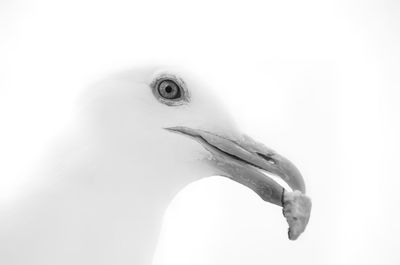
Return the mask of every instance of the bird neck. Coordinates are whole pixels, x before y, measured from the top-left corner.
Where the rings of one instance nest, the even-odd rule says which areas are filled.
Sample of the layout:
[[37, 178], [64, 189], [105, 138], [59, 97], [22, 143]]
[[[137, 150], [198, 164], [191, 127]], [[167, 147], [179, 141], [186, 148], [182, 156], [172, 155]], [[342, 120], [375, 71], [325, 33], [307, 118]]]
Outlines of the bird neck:
[[[0, 231], [1, 238], [10, 238], [10, 240], [0, 240], [0, 248], [9, 249], [9, 253], [16, 253], [23, 252], [25, 256], [21, 257], [0, 257], [0, 264], [12, 263], [15, 259], [22, 260], [21, 264], [37, 264], [48, 265], [56, 263], [62, 265], [72, 264], [81, 265], [87, 264], [144, 265], [152, 264], [153, 255], [156, 247], [164, 213], [175, 194], [190, 181], [190, 177], [186, 182], [169, 181], [161, 176], [152, 176], [137, 164], [132, 168], [131, 163], [125, 163], [120, 160], [111, 167], [104, 165], [93, 168], [77, 164], [75, 170], [68, 169], [69, 173], [62, 176], [57, 176], [56, 180], [37, 191], [31, 199], [25, 200], [22, 207], [18, 207], [18, 213], [8, 215], [12, 219], [7, 221], [11, 227], [5, 231]], [[143, 175], [136, 175], [131, 172], [139, 172]]]
[[[169, 204], [180, 187], [171, 185], [167, 185], [167, 183], [156, 183], [133, 177], [129, 185], [123, 185], [123, 183], [113, 182], [112, 184], [99, 182], [93, 185], [93, 189], [86, 188], [84, 193], [73, 203], [72, 208], [81, 209], [82, 204], [87, 204], [82, 208], [86, 211], [83, 216], [78, 212], [72, 213], [72, 215], [80, 215], [85, 222], [76, 224], [79, 232], [76, 236], [77, 240], [87, 240], [89, 243], [94, 238], [98, 238], [94, 247], [90, 246], [88, 250], [84, 255], [91, 257], [98, 257], [105, 264], [129, 264], [148, 265], [152, 264], [153, 255], [156, 248], [164, 214]], [[87, 225], [90, 224], [89, 231]], [[119, 178], [124, 177], [120, 175]]]
[[0, 248], [9, 249], [9, 253], [24, 253], [23, 257], [0, 258], [0, 264], [7, 264], [16, 259], [23, 259], [21, 264], [35, 264], [48, 265], [56, 263], [60, 265], [108, 264], [123, 265], [128, 264], [151, 265], [164, 213], [174, 196], [186, 185], [204, 176], [210, 175], [209, 169], [197, 161], [175, 161], [177, 158], [164, 152], [162, 156], [155, 150], [148, 149], [147, 153], [143, 152], [136, 156], [128, 155], [132, 147], [126, 148], [127, 154], [110, 148], [104, 150], [94, 147], [87, 148], [79, 142], [74, 146], [69, 147], [72, 152], [63, 152], [64, 156], [55, 156], [59, 162], [54, 163], [55, 167], [42, 174], [48, 176], [37, 186], [42, 186], [28, 199], [24, 199], [17, 213], [8, 215], [11, 219], [6, 221], [13, 226], [5, 231], [0, 231], [0, 236], [11, 240], [0, 240]]
[[[73, 227], [71, 233], [77, 230], [76, 240], [82, 240], [93, 241], [93, 237], [99, 239], [94, 246], [89, 246], [89, 250], [84, 254], [89, 257], [100, 256], [100, 260], [106, 264], [127, 264], [150, 265], [156, 248], [164, 214], [171, 201], [178, 192], [188, 184], [204, 176], [204, 168], [197, 170], [197, 175], [192, 173], [198, 164], [191, 164], [177, 168], [164, 164], [159, 164], [166, 171], [160, 170], [154, 171], [151, 165], [144, 165], [130, 157], [126, 158], [113, 156], [103, 160], [112, 162], [92, 169], [79, 180], [80, 184], [77, 193], [75, 184], [70, 186], [71, 190], [66, 193], [75, 193], [76, 197], [67, 208], [75, 210], [67, 216], [79, 216], [84, 222], [76, 222], [77, 229]], [[76, 184], [76, 175], [75, 180], [71, 182]]]

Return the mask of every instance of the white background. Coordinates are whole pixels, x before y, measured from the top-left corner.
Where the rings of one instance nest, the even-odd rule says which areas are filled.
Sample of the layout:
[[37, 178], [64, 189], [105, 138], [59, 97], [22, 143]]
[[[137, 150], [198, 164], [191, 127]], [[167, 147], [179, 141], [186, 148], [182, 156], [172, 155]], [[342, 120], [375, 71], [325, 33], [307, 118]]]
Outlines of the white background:
[[[223, 98], [244, 132], [285, 155], [301, 169], [313, 201], [313, 211], [307, 231], [294, 243], [286, 238], [286, 225], [279, 208], [262, 201], [248, 189], [225, 179], [214, 177], [194, 183], [181, 192], [168, 209], [155, 261], [156, 265], [288, 264], [400, 264], [398, 239], [400, 235], [399, 163], [400, 59], [400, 3], [396, 1], [160, 1], [48, 1], [0, 0], [0, 160], [2, 176], [23, 175], [35, 161], [49, 138], [62, 128], [71, 111], [75, 96], [85, 84], [110, 71], [143, 64], [180, 65], [194, 73], [216, 88], [215, 92]], [[12, 198], [16, 192], [9, 188], [1, 191], [2, 199]]]

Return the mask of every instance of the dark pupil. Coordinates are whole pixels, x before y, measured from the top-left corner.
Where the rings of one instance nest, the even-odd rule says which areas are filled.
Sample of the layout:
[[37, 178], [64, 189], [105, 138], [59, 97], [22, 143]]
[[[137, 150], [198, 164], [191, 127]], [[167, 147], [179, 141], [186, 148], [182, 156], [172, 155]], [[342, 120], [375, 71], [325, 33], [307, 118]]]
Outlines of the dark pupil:
[[168, 85], [165, 87], [165, 91], [168, 93], [171, 93], [172, 91], [172, 87]]

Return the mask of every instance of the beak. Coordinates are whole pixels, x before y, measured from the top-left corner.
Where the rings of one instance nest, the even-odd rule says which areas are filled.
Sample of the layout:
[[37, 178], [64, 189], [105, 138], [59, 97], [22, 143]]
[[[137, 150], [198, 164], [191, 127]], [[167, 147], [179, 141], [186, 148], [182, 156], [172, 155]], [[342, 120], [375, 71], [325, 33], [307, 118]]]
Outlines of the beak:
[[[283, 213], [289, 224], [289, 238], [293, 240], [297, 238], [304, 230], [308, 222], [311, 209], [311, 201], [305, 194], [306, 190], [304, 180], [301, 174], [294, 164], [274, 151], [246, 136], [233, 140], [206, 131], [194, 129], [186, 127], [170, 127], [165, 129], [169, 131], [182, 134], [188, 136], [197, 141], [207, 150], [211, 153], [212, 157], [211, 162], [217, 170], [217, 174], [227, 177], [248, 187], [258, 194], [263, 200], [277, 205], [283, 207]], [[289, 185], [293, 192], [287, 191], [278, 183], [264, 173], [265, 172], [272, 174], [280, 178]]]

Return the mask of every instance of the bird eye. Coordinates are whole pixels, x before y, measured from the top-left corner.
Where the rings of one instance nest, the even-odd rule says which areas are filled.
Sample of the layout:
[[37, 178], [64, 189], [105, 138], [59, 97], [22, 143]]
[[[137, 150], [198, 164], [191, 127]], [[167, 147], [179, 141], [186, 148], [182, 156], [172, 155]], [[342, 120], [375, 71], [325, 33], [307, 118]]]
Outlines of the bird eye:
[[164, 80], [160, 82], [159, 81], [158, 87], [159, 88], [157, 88], [160, 95], [161, 96], [166, 99], [179, 99], [181, 96], [181, 92], [179, 87], [174, 81], [170, 80]]
[[189, 91], [187, 90], [185, 82], [180, 78], [172, 74], [164, 73], [155, 77], [150, 85], [153, 91], [154, 96], [162, 103], [171, 106], [177, 106], [188, 103], [190, 99], [189, 95]]

